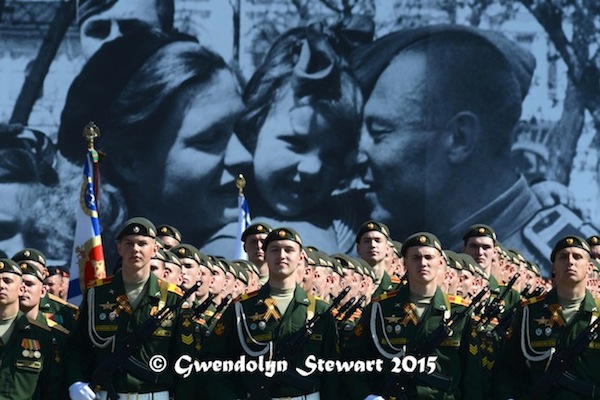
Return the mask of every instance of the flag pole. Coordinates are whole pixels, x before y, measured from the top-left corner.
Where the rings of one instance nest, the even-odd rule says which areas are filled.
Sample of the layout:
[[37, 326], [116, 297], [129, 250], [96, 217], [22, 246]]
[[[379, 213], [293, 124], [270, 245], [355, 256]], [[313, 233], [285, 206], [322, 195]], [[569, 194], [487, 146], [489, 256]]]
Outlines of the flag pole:
[[95, 148], [94, 142], [96, 138], [100, 136], [100, 130], [94, 122], [90, 121], [86, 125], [83, 130], [83, 136], [87, 142], [87, 149], [92, 159], [93, 173], [93, 187], [95, 196], [96, 204], [96, 208], [99, 209], [100, 187], [99, 155]]
[[247, 259], [247, 255], [244, 250], [241, 239], [243, 233], [250, 223], [250, 214], [249, 207], [243, 192], [247, 182], [244, 176], [240, 172], [236, 179], [235, 184], [238, 189], [238, 212], [237, 243], [235, 251], [235, 259]]

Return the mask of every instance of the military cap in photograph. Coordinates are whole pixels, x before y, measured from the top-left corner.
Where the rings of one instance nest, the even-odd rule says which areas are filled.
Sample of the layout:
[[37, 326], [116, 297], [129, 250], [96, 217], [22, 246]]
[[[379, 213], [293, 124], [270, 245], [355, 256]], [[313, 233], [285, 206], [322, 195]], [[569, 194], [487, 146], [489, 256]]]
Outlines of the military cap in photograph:
[[194, 260], [198, 263], [202, 265], [203, 257], [199, 250], [194, 246], [190, 244], [180, 244], [169, 250], [179, 258], [189, 258]]
[[160, 250], [165, 248], [165, 244], [163, 240], [159, 237], [157, 236], [155, 239], [156, 242]]
[[390, 239], [390, 231], [388, 227], [384, 224], [380, 222], [372, 220], [370, 220], [363, 223], [360, 228], [358, 232], [356, 237], [355, 242], [358, 243], [363, 235], [368, 232], [375, 231], [382, 233], [386, 238]]
[[242, 234], [241, 239], [244, 243], [246, 241], [247, 237], [251, 235], [262, 234], [267, 234], [271, 232], [273, 228], [269, 225], [265, 223], [259, 222], [261, 223], [256, 223], [252, 224], [246, 228]]
[[14, 260], [6, 258], [2, 258], [1, 260], [0, 258], [0, 273], [13, 273], [21, 276], [22, 275], [22, 271], [18, 264]]
[[164, 224], [157, 226], [157, 235], [160, 236], [168, 236], [173, 238], [179, 242], [181, 242], [182, 238], [180, 231], [176, 228], [170, 225]]
[[213, 256], [210, 256], [213, 265], [213, 269], [219, 268], [220, 269], [225, 273], [230, 273], [230, 266], [229, 262], [225, 259], [221, 258], [217, 258]]
[[441, 244], [438, 238], [434, 234], [427, 232], [418, 232], [410, 236], [403, 242], [402, 251], [402, 256], [404, 257], [408, 248], [412, 247], [416, 247], [423, 246], [432, 247], [438, 250], [442, 253], [443, 251]]
[[572, 235], [570, 235], [562, 238], [556, 243], [552, 251], [550, 259], [553, 263], [555, 260], [556, 253], [561, 250], [566, 248], [575, 247], [585, 250], [589, 254], [592, 252], [588, 243], [580, 237]]
[[265, 249], [268, 247], [268, 244], [274, 241], [289, 240], [293, 241], [297, 243], [302, 247], [302, 241], [299, 235], [293, 228], [282, 227], [272, 230], [264, 240], [263, 245]]
[[469, 238], [474, 237], [488, 237], [493, 239], [495, 244], [497, 240], [496, 232], [489, 226], [484, 224], [474, 224], [468, 228], [466, 232], [463, 237], [463, 241], [466, 243]]
[[156, 238], [156, 228], [154, 224], [149, 220], [143, 217], [135, 217], [126, 221], [122, 226], [120, 230], [117, 235], [117, 241], [128, 235], [138, 235]]
[[13, 255], [12, 260], [16, 262], [27, 261], [35, 261], [41, 263], [45, 268], [46, 264], [46, 258], [41, 251], [34, 248], [26, 248]]
[[357, 262], [360, 266], [360, 269], [362, 269], [362, 275], [370, 278], [375, 281], [376, 279], [375, 272], [371, 266], [365, 260], [361, 258], [356, 258]]
[[44, 281], [44, 277], [42, 273], [38, 268], [26, 261], [23, 261], [18, 264], [21, 270], [23, 276], [24, 275], [32, 275], [36, 277], [39, 281], [43, 283]]
[[587, 238], [586, 240], [589, 245], [592, 246], [600, 245], [600, 236], [596, 235], [595, 235]]

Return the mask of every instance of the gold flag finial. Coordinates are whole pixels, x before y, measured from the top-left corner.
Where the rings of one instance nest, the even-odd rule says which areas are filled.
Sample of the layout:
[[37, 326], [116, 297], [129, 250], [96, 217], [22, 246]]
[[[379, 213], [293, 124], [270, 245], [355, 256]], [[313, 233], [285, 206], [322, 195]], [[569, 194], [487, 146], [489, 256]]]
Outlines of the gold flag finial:
[[239, 194], [242, 195], [243, 193], [243, 191], [246, 185], [246, 180], [243, 174], [238, 174], [238, 176], [236, 179], [235, 184], [239, 191]]
[[88, 149], [94, 149], [94, 139], [100, 136], [100, 131], [98, 127], [94, 122], [90, 121], [86, 125], [83, 130], [83, 136], [88, 142]]

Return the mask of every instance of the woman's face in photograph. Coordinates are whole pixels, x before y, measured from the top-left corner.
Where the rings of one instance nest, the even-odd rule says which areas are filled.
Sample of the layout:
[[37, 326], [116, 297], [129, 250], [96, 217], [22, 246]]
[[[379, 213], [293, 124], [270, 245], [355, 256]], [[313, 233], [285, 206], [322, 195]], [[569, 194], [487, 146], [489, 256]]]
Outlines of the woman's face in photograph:
[[[153, 149], [157, 157], [149, 158], [149, 164], [158, 159], [157, 165], [151, 168], [146, 178], [154, 195], [160, 197], [163, 201], [149, 201], [155, 203], [153, 218], [158, 221], [157, 215], [163, 215], [162, 221], [167, 221], [178, 227], [184, 233], [211, 232], [237, 219], [237, 189], [233, 183], [242, 164], [251, 162], [248, 153], [241, 146], [233, 132], [233, 125], [243, 107], [238, 82], [229, 70], [221, 70], [207, 83], [193, 85], [179, 92], [168, 109], [170, 114], [164, 119], [157, 136], [162, 138]], [[190, 236], [189, 240], [196, 240]]]
[[271, 107], [263, 125], [259, 130], [256, 147], [253, 157], [254, 172], [259, 191], [266, 202], [280, 215], [287, 217], [294, 217], [312, 209], [326, 199], [337, 185], [343, 173], [347, 146], [344, 133], [337, 130], [324, 116], [309, 105], [296, 106], [292, 90], [287, 86]]

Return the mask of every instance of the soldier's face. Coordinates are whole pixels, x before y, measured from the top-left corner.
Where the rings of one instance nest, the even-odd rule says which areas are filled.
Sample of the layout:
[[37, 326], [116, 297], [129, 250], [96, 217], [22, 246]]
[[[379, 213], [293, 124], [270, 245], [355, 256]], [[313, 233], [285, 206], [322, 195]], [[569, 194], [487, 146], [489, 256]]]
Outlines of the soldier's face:
[[493, 258], [495, 255], [496, 251], [493, 238], [481, 236], [479, 237], [469, 237], [464, 248], [464, 253], [469, 255], [482, 267], [488, 272], [491, 267]]
[[125, 235], [118, 243], [117, 249], [119, 254], [122, 258], [122, 264], [124, 269], [127, 268], [133, 270], [137, 270], [145, 268], [150, 268], [150, 262], [152, 258], [156, 253], [158, 247], [154, 239], [146, 236], [138, 235]]
[[19, 296], [24, 293], [24, 288], [22, 284], [22, 278], [18, 275], [13, 273], [3, 272], [0, 275], [0, 306], [5, 306], [14, 304], [19, 301]]
[[[425, 55], [418, 53], [401, 54], [394, 59], [378, 79], [371, 95], [365, 105], [363, 123], [359, 148], [359, 155], [366, 155], [372, 178], [367, 174], [366, 179], [376, 197], [372, 217], [394, 226], [395, 233], [407, 235], [422, 227], [428, 216], [425, 212], [428, 201], [437, 201], [429, 194], [442, 192], [445, 168], [438, 163], [443, 159], [440, 148], [437, 132], [424, 126], [427, 120], [427, 76]], [[402, 221], [401, 226], [396, 230], [397, 221]], [[397, 232], [400, 228], [407, 232]]]
[[180, 243], [176, 239], [170, 236], [163, 236], [159, 237], [162, 239], [164, 249], [168, 250], [178, 245]]
[[569, 286], [576, 285], [582, 282], [585, 283], [587, 275], [592, 272], [593, 267], [590, 261], [590, 255], [585, 250], [575, 247], [568, 247], [558, 251], [555, 256], [555, 260], [553, 264], [553, 271], [555, 275], [555, 281], [556, 285], [562, 285]]
[[457, 287], [457, 295], [467, 298], [469, 297], [475, 284], [474, 280], [474, 276], [471, 272], [466, 270], [462, 270], [459, 275], [459, 283]]
[[361, 236], [357, 245], [357, 253], [372, 266], [385, 259], [390, 250], [387, 238], [383, 233], [376, 231], [369, 231]]
[[164, 261], [157, 259], [152, 259], [150, 262], [150, 268], [151, 270], [157, 277], [162, 279], [164, 276]]
[[312, 286], [312, 293], [317, 296], [324, 298], [329, 294], [326, 290], [327, 283], [328, 269], [327, 267], [316, 266], [314, 272], [314, 278]]
[[404, 258], [410, 284], [425, 285], [437, 281], [441, 268], [445, 266], [445, 262], [441, 252], [432, 247], [426, 246], [415, 246], [407, 248]]
[[248, 256], [248, 260], [258, 265], [262, 264], [265, 259], [265, 255], [263, 246], [263, 242], [267, 236], [266, 232], [253, 235], [249, 235], [244, 243], [244, 249]]
[[277, 240], [270, 243], [267, 248], [265, 257], [269, 268], [269, 274], [270, 278], [283, 279], [294, 275], [304, 259], [303, 252], [297, 242], [290, 240]]
[[223, 290], [225, 282], [225, 272], [216, 266], [213, 271], [209, 287], [210, 292], [218, 296], [223, 294]]
[[48, 276], [45, 281], [45, 284], [47, 288], [48, 292], [56, 296], [61, 297], [62, 288], [62, 284], [63, 278], [59, 275], [51, 275], [53, 276]]
[[201, 280], [201, 271], [199, 265], [195, 260], [188, 258], [180, 258], [181, 264], [182, 286], [184, 289], [188, 289], [192, 287], [197, 282]]
[[22, 310], [28, 310], [36, 306], [40, 303], [41, 298], [45, 295], [46, 291], [42, 282], [34, 276], [29, 274], [25, 274], [22, 278], [23, 282], [23, 293], [19, 297], [20, 306]]
[[344, 171], [346, 132], [341, 132], [312, 107], [307, 105], [299, 107], [295, 105], [293, 92], [288, 87], [280, 98], [272, 105], [264, 123], [259, 132], [253, 160], [255, 177], [264, 200], [279, 214], [287, 217], [300, 215], [322, 203], [332, 192], [338, 184]]

